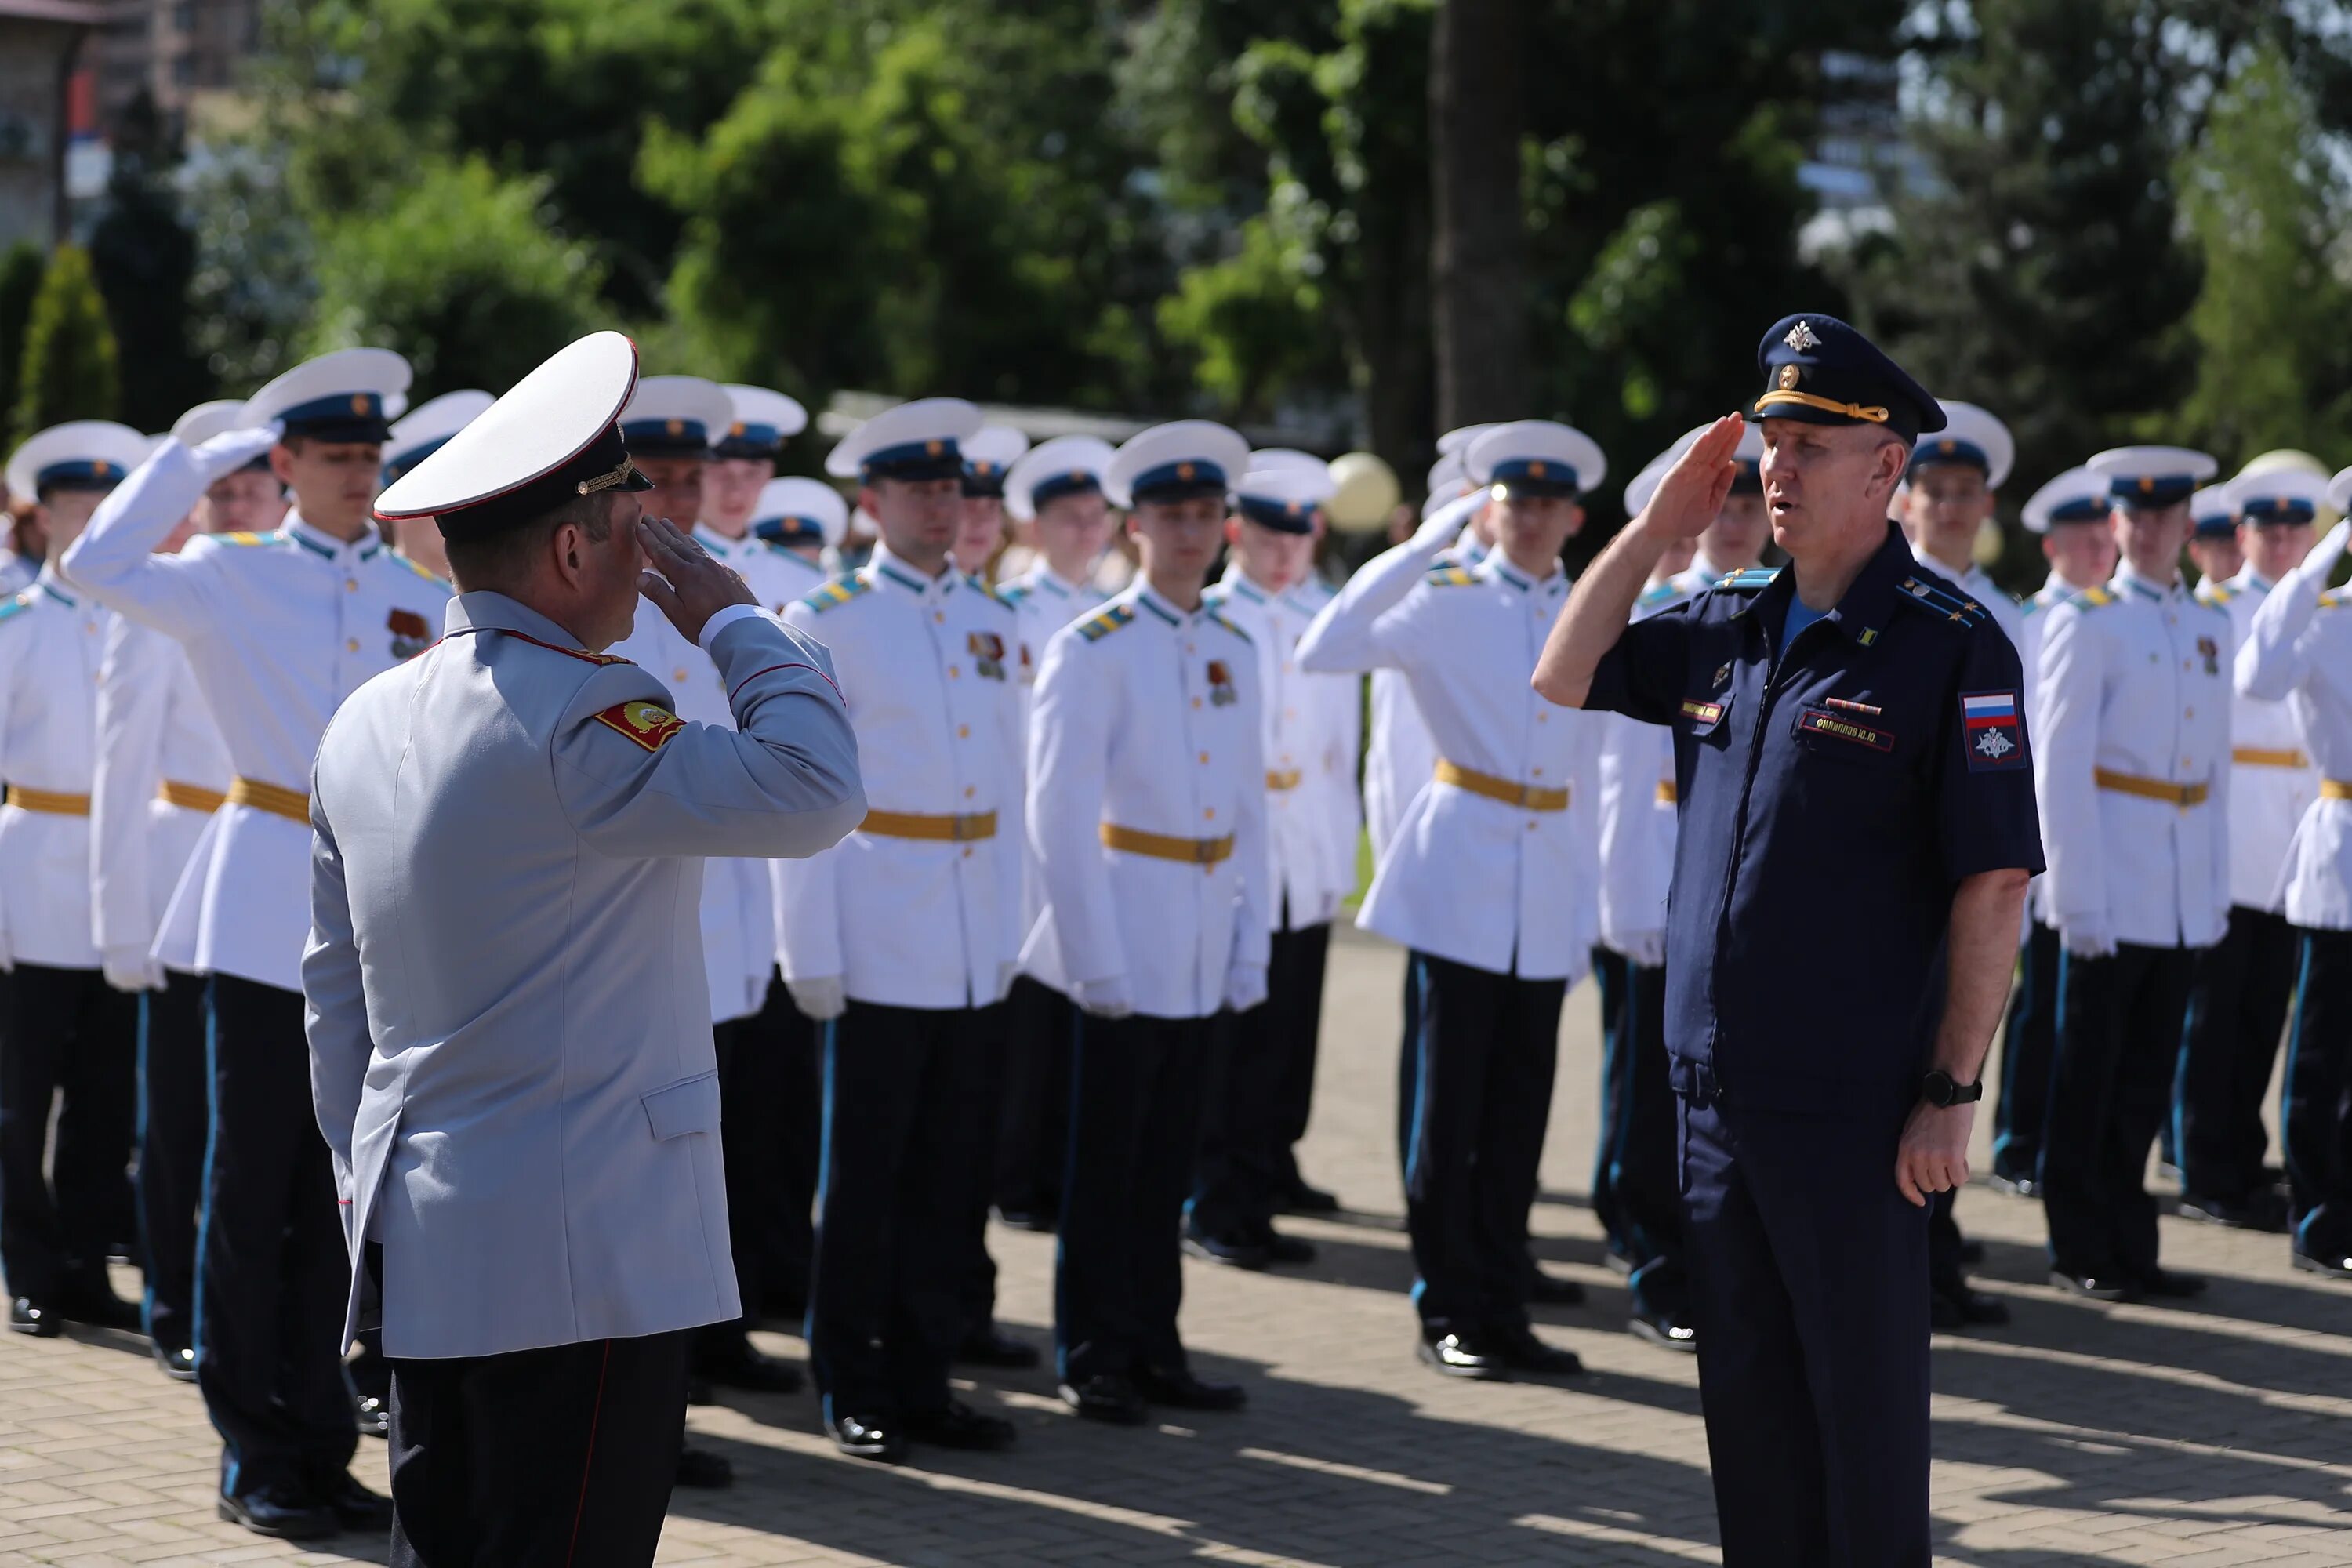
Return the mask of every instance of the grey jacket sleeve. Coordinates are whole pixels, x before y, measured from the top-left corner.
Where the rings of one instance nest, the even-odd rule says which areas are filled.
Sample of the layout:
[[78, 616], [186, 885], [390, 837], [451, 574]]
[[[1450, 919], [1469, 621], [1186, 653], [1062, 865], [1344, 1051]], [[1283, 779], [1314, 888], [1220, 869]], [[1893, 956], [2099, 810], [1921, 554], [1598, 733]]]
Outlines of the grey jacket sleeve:
[[585, 842], [607, 855], [644, 857], [677, 855], [762, 858], [803, 858], [829, 847], [857, 825], [866, 814], [855, 735], [824, 647], [761, 614], [732, 623], [712, 638], [709, 651], [724, 681], [738, 729], [685, 723], [667, 712], [667, 695], [650, 673], [624, 662], [599, 667], [583, 684], [555, 725], [551, 744], [555, 787], [569, 819]]
[[339, 1202], [352, 1200], [352, 1145], [356, 1121], [373, 1049], [373, 1040], [341, 853], [314, 787], [311, 809], [312, 839], [311, 924], [300, 967], [311, 1070], [314, 1114], [331, 1151]]

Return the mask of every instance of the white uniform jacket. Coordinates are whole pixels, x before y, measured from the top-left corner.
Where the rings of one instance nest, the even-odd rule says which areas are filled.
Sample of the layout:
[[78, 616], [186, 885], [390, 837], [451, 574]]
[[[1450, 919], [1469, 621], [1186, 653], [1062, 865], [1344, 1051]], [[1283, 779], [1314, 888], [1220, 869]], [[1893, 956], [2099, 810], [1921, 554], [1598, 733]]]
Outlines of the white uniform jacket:
[[1350, 732], [1340, 716], [1354, 706], [1360, 683], [1357, 678], [1307, 674], [1296, 667], [1296, 647], [1315, 614], [1290, 593], [1270, 596], [1234, 568], [1208, 590], [1208, 601], [1249, 637], [1255, 656], [1267, 796], [1268, 865], [1263, 873], [1274, 929], [1302, 929], [1331, 921], [1342, 898], [1353, 890], [1353, 831], [1349, 831], [1344, 860], [1331, 816], [1342, 797], [1336, 783], [1344, 774], [1352, 795], [1354, 758]]
[[101, 962], [93, 936], [90, 877], [90, 814], [100, 669], [108, 616], [96, 603], [71, 594], [46, 570], [32, 585], [0, 604], [0, 778], [7, 782], [7, 803], [0, 807], [0, 958], [47, 966], [94, 970]]
[[[2297, 743], [2314, 761], [2317, 775], [2343, 786], [2352, 786], [2352, 597], [2323, 589], [2338, 551], [2324, 546], [2294, 572], [2287, 574], [2252, 614], [2235, 667], [2236, 684], [2243, 700], [2284, 703], [2295, 725]], [[2280, 876], [2284, 911], [2291, 923], [2309, 930], [2352, 931], [2352, 788], [2340, 787], [2330, 794], [2315, 792], [2294, 826]]]
[[1385, 666], [1402, 670], [1439, 749], [1432, 778], [1412, 800], [1364, 903], [1358, 924], [1420, 952], [1476, 967], [1530, 979], [1580, 978], [1597, 931], [1599, 757], [1606, 717], [1549, 705], [1529, 685], [1540, 648], [1569, 593], [1564, 572], [1534, 582], [1493, 552], [1475, 569], [1433, 566], [1461, 520], [1451, 507], [1437, 513], [1413, 539], [1369, 563], [1318, 616], [1297, 651], [1302, 668], [1338, 672]]
[[1013, 609], [954, 566], [927, 579], [879, 543], [866, 566], [793, 604], [786, 622], [829, 648], [858, 738], [871, 815], [833, 850], [777, 868], [783, 974], [792, 980], [841, 976], [846, 997], [871, 1004], [939, 1010], [995, 1003], [1020, 948], [1020, 695]]
[[201, 476], [187, 447], [169, 440], [107, 497], [61, 563], [68, 583], [131, 619], [179, 641], [228, 750], [236, 777], [229, 803], [210, 817], [167, 909], [153, 955], [175, 970], [225, 973], [290, 991], [299, 988], [310, 837], [304, 791], [319, 741], [332, 713], [367, 679], [414, 657], [433, 642], [451, 591], [446, 584], [388, 548], [373, 527], [348, 543], [307, 524], [294, 512], [274, 533], [197, 535], [177, 554], [152, 553], [202, 493]]
[[[1372, 669], [1370, 679], [1370, 736], [1364, 757], [1362, 805], [1376, 869], [1385, 858], [1408, 806], [1429, 782], [1438, 756], [1437, 744], [1423, 716], [1416, 707], [1411, 683], [1401, 668], [1384, 667]], [[1465, 527], [1451, 550], [1442, 552], [1431, 564], [1475, 568], [1485, 554], [1484, 547]]]
[[[1360, 841], [1364, 837], [1365, 814], [1359, 766], [1363, 753], [1366, 681], [1362, 677], [1351, 676], [1324, 688], [1327, 717], [1333, 732], [1326, 743], [1330, 763], [1321, 776], [1320, 798], [1313, 808], [1331, 845], [1331, 863], [1337, 872], [1339, 898], [1343, 900], [1358, 891]], [[1338, 592], [1320, 575], [1314, 575], [1287, 592], [1283, 599], [1297, 619], [1300, 636], [1319, 612], [1335, 599]], [[1328, 677], [1315, 677], [1318, 683], [1328, 682]]]
[[167, 636], [118, 616], [110, 616], [100, 680], [91, 831], [95, 938], [103, 958], [136, 959], [151, 953], [171, 898], [210, 817], [224, 799], [233, 773], [229, 755], [183, 648]]
[[471, 593], [447, 606], [446, 637], [425, 656], [364, 686], [336, 716], [320, 748], [312, 793], [311, 932], [301, 963], [318, 1122], [331, 1150], [354, 1263], [366, 1238], [382, 1242], [385, 1353], [396, 1357], [452, 1358], [680, 1330], [738, 1316], [719, 1141], [719, 1100], [694, 910], [704, 857], [807, 855], [831, 843], [863, 813], [855, 745], [823, 652], [749, 606], [715, 616], [705, 638], [729, 682], [740, 731], [677, 721], [653, 674], [608, 655], [589, 655], [557, 625], [502, 595]]
[[[1090, 583], [1073, 583], [1055, 574], [1040, 558], [1020, 575], [999, 586], [998, 595], [1014, 605], [1019, 648], [1023, 727], [1022, 753], [1025, 767], [1028, 718], [1045, 647], [1059, 630], [1099, 610], [1108, 597]], [[1044, 910], [1045, 894], [1034, 847], [1023, 825], [1013, 831], [1021, 849], [1023, 890], [1020, 929], [1024, 938]]]
[[1270, 950], [1264, 760], [1255, 655], [1247, 635], [1209, 605], [1186, 614], [1139, 580], [1095, 615], [1058, 632], [1046, 647], [1031, 719], [1027, 826], [1045, 889], [1045, 905], [1022, 955], [1025, 968], [1056, 990], [1124, 979], [1135, 1012], [1165, 1019], [1210, 1016], [1223, 1005], [1238, 968], [1265, 969]]
[[[2310, 805], [2317, 799], [2320, 776], [2302, 742], [2299, 727], [2286, 703], [2250, 695], [2242, 688], [2235, 692], [2231, 718], [2231, 776], [2230, 806], [2231, 901], [2235, 905], [2274, 913], [2282, 909], [2282, 878], [2290, 841]], [[2223, 609], [2232, 626], [2228, 658], [2233, 664], [2254, 616], [2273, 586], [2249, 567], [2225, 584], [2200, 584], [2198, 599]]]
[[[1607, 715], [1599, 763], [1599, 941], [1612, 950], [1651, 964], [1662, 963], [1667, 900], [1678, 827], [1678, 811], [1672, 730], [1612, 713]], [[1685, 601], [1697, 588], [1683, 586], [1679, 577], [1647, 590], [1637, 601], [1633, 616], [1636, 621]]]
[[2091, 589], [2048, 612], [2040, 660], [2041, 731], [2033, 749], [2053, 923], [2063, 929], [2083, 920], [2104, 924], [2118, 942], [2155, 947], [2210, 945], [2223, 932], [2230, 899], [2228, 818], [2231, 672], [2224, 660], [2231, 630], [2224, 612], [2198, 603], [2178, 581], [2160, 588], [2125, 565], [2107, 586]]
[[[2045, 716], [2040, 700], [2040, 658], [2050, 610], [2074, 597], [2076, 591], [2053, 571], [2048, 577], [2043, 587], [2020, 604], [2021, 629], [2017, 646], [2022, 669], [2022, 697], [2029, 735], [2038, 737], [2043, 733]], [[2055, 917], [2048, 906], [2049, 879], [2046, 871], [2032, 878], [2021, 925], [2021, 942], [2030, 934], [2032, 922], [2055, 926]], [[2045, 828], [2044, 860], [2048, 859]]]

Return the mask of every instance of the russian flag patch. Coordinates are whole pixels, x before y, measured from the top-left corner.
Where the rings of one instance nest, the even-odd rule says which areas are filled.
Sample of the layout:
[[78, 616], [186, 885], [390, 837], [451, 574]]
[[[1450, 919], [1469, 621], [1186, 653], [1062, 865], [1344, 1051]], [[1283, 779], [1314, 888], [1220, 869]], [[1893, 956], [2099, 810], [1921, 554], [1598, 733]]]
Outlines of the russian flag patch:
[[1969, 771], [2011, 771], [2026, 766], [2029, 761], [2018, 696], [2014, 690], [1962, 693], [1963, 742]]

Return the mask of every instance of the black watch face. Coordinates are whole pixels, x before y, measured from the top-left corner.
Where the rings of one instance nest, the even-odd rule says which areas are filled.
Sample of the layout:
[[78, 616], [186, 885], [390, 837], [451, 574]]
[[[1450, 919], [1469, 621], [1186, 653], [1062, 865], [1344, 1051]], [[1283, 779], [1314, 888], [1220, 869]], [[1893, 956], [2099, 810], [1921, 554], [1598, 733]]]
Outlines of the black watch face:
[[1938, 1108], [1948, 1108], [1953, 1103], [1957, 1086], [1949, 1075], [1939, 1068], [1927, 1074], [1923, 1088], [1923, 1096]]

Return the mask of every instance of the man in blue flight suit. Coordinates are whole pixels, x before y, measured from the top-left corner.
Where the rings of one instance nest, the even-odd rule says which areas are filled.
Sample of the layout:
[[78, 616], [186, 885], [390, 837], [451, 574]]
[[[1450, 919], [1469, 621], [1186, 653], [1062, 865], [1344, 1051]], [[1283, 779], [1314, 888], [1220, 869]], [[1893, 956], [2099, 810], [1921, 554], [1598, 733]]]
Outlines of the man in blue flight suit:
[[1742, 418], [1727, 416], [1697, 441], [1577, 586], [1537, 668], [1535, 689], [1559, 704], [1612, 710], [1675, 730], [1681, 821], [1668, 921], [1666, 1038], [1678, 1108], [1703, 1397], [1727, 1565], [1927, 1565], [1929, 1197], [1964, 1183], [1979, 1073], [2005, 999], [2026, 882], [2042, 866], [2016, 651], [1978, 605], [1916, 560], [1885, 513], [1917, 435], [1946, 423], [1939, 405], [1857, 331], [1832, 318], [1809, 314], [1778, 322], [1759, 345], [1764, 488], [1786, 571], [1738, 573], [1684, 605], [1628, 626], [1628, 614], [1660, 554], [1711, 521], [1732, 481]]

